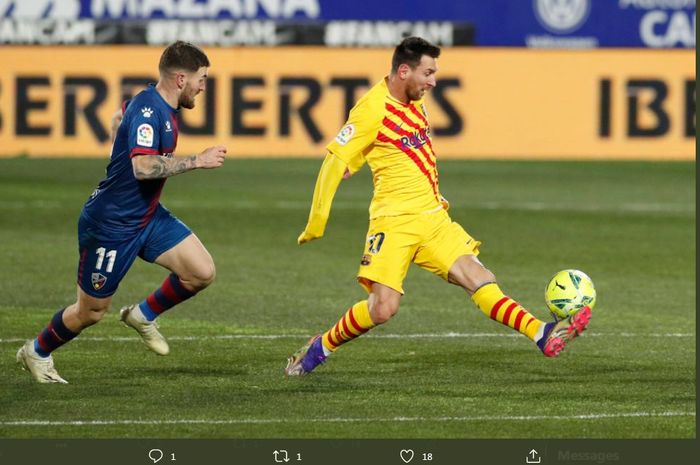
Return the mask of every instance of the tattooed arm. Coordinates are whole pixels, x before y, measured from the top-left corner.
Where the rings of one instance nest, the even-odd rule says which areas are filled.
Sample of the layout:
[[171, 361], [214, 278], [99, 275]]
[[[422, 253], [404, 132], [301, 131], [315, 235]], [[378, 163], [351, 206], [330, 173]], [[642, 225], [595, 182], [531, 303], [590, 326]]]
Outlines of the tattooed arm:
[[137, 155], [132, 158], [132, 164], [134, 175], [138, 180], [145, 180], [166, 178], [172, 176], [188, 171], [200, 168], [206, 169], [217, 168], [223, 165], [226, 153], [226, 148], [222, 146], [215, 146], [206, 149], [198, 155], [183, 157], [169, 157], [154, 155]]
[[135, 178], [139, 180], [145, 180], [165, 178], [179, 174], [197, 168], [197, 164], [196, 156], [180, 157], [169, 157], [154, 155], [137, 155], [132, 158], [132, 164]]

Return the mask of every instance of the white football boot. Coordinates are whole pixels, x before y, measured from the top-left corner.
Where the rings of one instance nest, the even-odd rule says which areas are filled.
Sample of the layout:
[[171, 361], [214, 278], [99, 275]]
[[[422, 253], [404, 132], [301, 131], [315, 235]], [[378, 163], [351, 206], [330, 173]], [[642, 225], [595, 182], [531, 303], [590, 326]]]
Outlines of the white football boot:
[[158, 324], [154, 321], [152, 322], [145, 320], [138, 309], [138, 304], [127, 306], [120, 309], [120, 319], [125, 325], [134, 329], [141, 337], [147, 348], [159, 355], [168, 355], [170, 351], [168, 343], [158, 330]]
[[23, 370], [29, 371], [36, 381], [40, 383], [58, 383], [67, 384], [69, 383], [58, 374], [54, 367], [52, 356], [42, 357], [35, 352], [34, 345], [34, 341], [30, 340], [25, 343], [18, 351], [16, 355], [16, 360]]

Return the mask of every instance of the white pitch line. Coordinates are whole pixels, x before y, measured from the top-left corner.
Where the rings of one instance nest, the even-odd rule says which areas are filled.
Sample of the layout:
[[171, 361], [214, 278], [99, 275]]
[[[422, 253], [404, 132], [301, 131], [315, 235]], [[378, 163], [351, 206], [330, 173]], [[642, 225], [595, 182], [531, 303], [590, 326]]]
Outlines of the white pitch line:
[[[518, 338], [522, 336], [517, 333], [461, 333], [449, 332], [447, 333], [424, 333], [402, 334], [371, 334], [363, 336], [363, 338], [378, 339], [458, 339], [481, 338]], [[273, 340], [282, 339], [299, 339], [308, 338], [310, 334], [222, 334], [218, 335], [182, 336], [168, 336], [168, 340], [177, 341], [222, 340], [251, 339]], [[586, 337], [623, 337], [627, 338], [638, 337], [680, 338], [695, 337], [694, 333], [586, 333]], [[98, 342], [124, 342], [141, 340], [137, 337], [119, 336], [112, 336], [108, 337], [80, 337], [79, 341]], [[27, 338], [1, 338], [0, 343], [13, 343], [26, 342]]]
[[633, 412], [569, 415], [496, 416], [471, 416], [425, 417], [421, 416], [411, 417], [400, 416], [396, 417], [378, 418], [259, 418], [227, 419], [223, 420], [209, 419], [139, 420], [83, 420], [65, 421], [43, 420], [20, 420], [0, 421], [0, 426], [84, 426], [149, 425], [157, 426], [164, 425], [194, 424], [209, 425], [269, 424], [302, 423], [359, 423], [382, 422], [463, 422], [486, 421], [529, 421], [552, 420], [591, 420], [625, 418], [678, 417], [696, 417], [696, 412]]
[[[695, 204], [679, 202], [675, 203], [649, 202], [610, 204], [597, 203], [593, 204], [574, 204], [545, 202], [489, 201], [469, 205], [469, 209], [486, 210], [547, 211], [557, 211], [595, 213], [652, 213], [695, 214]], [[174, 208], [216, 208], [224, 206], [228, 208], [244, 210], [308, 210], [309, 204], [306, 200], [300, 201], [289, 200], [279, 201], [261, 201], [241, 199], [209, 203], [204, 206], [189, 200], [174, 199], [167, 201], [167, 206]], [[58, 201], [44, 200], [5, 200], [0, 202], [0, 209], [16, 210], [37, 209], [50, 209], [63, 208], [64, 204]], [[334, 210], [367, 210], [368, 206], [365, 198], [357, 201], [336, 201], [333, 205]]]

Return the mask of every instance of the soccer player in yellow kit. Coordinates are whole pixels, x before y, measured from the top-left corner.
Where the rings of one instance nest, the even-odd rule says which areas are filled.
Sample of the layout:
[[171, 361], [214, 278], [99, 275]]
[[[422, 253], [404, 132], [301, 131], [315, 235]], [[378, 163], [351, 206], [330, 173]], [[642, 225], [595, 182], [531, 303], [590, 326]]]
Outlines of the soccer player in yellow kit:
[[374, 194], [370, 207], [370, 222], [357, 280], [369, 293], [368, 299], [357, 302], [325, 333], [312, 337], [306, 345], [288, 359], [285, 375], [298, 376], [311, 372], [341, 345], [388, 321], [398, 310], [403, 291], [402, 284], [411, 262], [465, 289], [479, 308], [489, 317], [520, 332], [533, 341], [547, 357], [556, 357], [569, 342], [587, 328], [591, 315], [590, 308], [586, 307], [564, 320], [546, 323], [538, 319], [500, 290], [495, 277], [478, 259], [480, 242], [473, 238], [447, 214], [448, 202], [440, 195], [436, 159], [424, 99], [425, 93], [436, 86], [437, 60], [441, 49], [420, 38], [410, 37], [403, 40], [394, 50], [391, 72], [364, 95], [351, 111], [348, 120], [335, 139], [327, 147], [327, 153], [316, 182], [311, 209], [306, 227], [297, 240], [300, 245], [323, 236], [334, 195], [341, 181], [368, 163], [373, 174]]

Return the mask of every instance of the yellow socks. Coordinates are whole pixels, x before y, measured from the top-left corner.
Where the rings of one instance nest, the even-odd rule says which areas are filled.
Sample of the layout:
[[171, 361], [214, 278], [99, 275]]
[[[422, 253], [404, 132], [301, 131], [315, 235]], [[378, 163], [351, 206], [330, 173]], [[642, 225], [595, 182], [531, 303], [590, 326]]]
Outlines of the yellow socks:
[[375, 326], [370, 317], [367, 299], [354, 304], [331, 329], [323, 334], [322, 341], [324, 347], [330, 351], [334, 351], [341, 345], [365, 333]]
[[518, 331], [534, 341], [539, 330], [544, 323], [540, 320], [536, 318], [516, 302], [509, 297], [504, 295], [496, 283], [490, 283], [483, 286], [476, 291], [472, 297], [473, 300], [484, 314], [497, 321]]
[[[516, 302], [509, 297], [505, 296], [496, 283], [489, 283], [478, 289], [471, 298], [483, 312], [492, 319], [497, 321], [518, 331], [534, 341], [544, 323], [536, 318]], [[333, 327], [322, 335], [322, 341], [324, 348], [332, 352], [345, 343], [365, 333], [375, 326], [371, 319], [367, 299], [354, 304]]]

